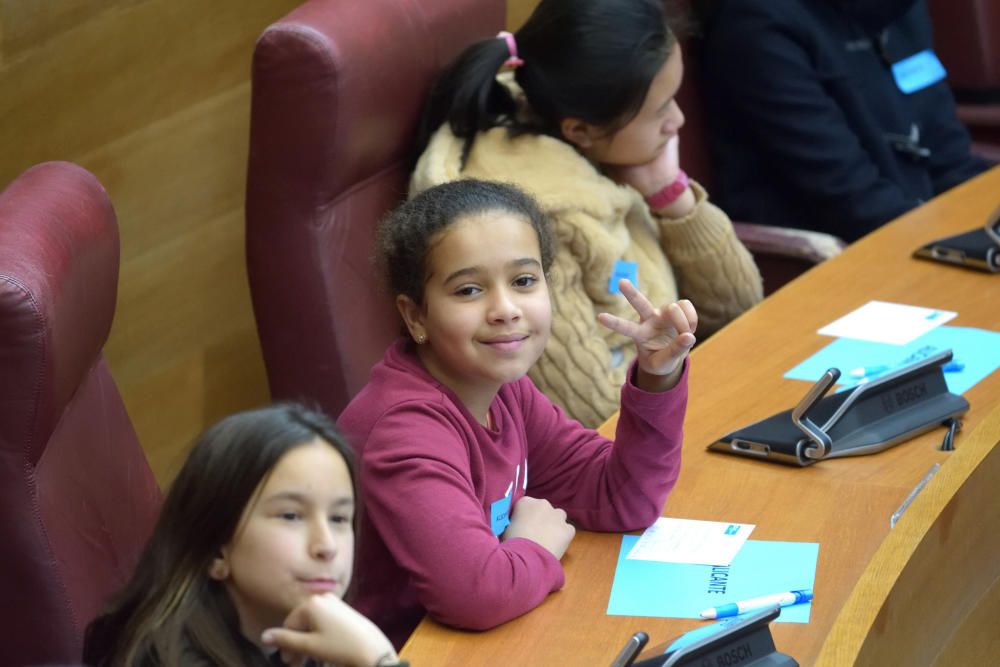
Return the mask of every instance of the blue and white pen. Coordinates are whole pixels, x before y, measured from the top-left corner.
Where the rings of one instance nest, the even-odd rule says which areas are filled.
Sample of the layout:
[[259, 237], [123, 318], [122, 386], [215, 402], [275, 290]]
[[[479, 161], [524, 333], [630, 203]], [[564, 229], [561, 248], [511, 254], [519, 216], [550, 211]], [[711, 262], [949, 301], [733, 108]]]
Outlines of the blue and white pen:
[[[865, 383], [890, 370], [890, 367], [886, 365], [875, 365], [873, 366], [859, 367], [849, 371], [849, 377], [858, 379], [858, 384]], [[963, 363], [953, 360], [942, 365], [942, 371], [945, 373], [955, 373], [963, 371], [965, 367]]]
[[769, 595], [709, 608], [701, 612], [700, 616], [705, 619], [715, 619], [735, 616], [747, 612], [777, 605], [784, 607], [811, 601], [813, 597], [812, 588]]
[[859, 367], [850, 371], [849, 376], [856, 378], [872, 378], [889, 370], [889, 366], [885, 365], [875, 365], [877, 366]]

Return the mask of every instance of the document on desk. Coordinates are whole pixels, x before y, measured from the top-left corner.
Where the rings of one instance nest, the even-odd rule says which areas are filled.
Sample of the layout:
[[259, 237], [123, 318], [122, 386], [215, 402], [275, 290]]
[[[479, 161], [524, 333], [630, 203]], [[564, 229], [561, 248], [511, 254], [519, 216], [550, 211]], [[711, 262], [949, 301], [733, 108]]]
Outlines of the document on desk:
[[898, 344], [906, 344], [935, 328], [942, 325], [955, 317], [957, 313], [949, 311], [878, 301], [871, 301], [817, 331], [821, 334], [843, 338], [850, 338], [882, 343]]
[[[641, 616], [701, 619], [700, 613], [707, 608], [782, 592], [813, 588], [819, 548], [819, 543], [765, 541], [748, 540], [729, 566], [699, 565], [630, 559], [626, 557], [640, 537], [624, 534], [607, 609], [609, 615]], [[782, 608], [777, 622], [808, 623], [812, 602]]]
[[787, 372], [784, 377], [814, 382], [830, 367], [841, 369], [839, 384], [848, 387], [866, 381], [871, 381], [882, 375], [914, 363], [943, 350], [952, 349], [953, 359], [943, 367], [945, 380], [950, 392], [961, 395], [1000, 367], [1000, 333], [976, 328], [943, 326], [927, 333], [906, 345], [895, 345], [842, 338], [834, 341]]
[[661, 517], [641, 535], [628, 554], [627, 559], [710, 565], [729, 565], [746, 541], [755, 526], [748, 524], [706, 521]]

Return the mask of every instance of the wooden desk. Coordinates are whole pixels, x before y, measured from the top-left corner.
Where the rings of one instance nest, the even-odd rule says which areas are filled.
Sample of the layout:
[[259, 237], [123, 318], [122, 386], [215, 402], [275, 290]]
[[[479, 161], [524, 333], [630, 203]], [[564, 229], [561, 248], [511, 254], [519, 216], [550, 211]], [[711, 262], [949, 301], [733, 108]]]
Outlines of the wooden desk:
[[[821, 326], [873, 299], [955, 310], [960, 314], [949, 324], [1000, 330], [1000, 277], [909, 258], [913, 249], [929, 241], [981, 225], [1000, 200], [1000, 166], [891, 223], [783, 288], [697, 348], [693, 354], [682, 472], [663, 512], [670, 516], [757, 524], [753, 539], [819, 542], [820, 546], [810, 624], [773, 624], [776, 645], [804, 665], [817, 663], [823, 643], [874, 555], [889, 535], [889, 516], [935, 461], [943, 467], [923, 492], [930, 497], [952, 475], [954, 453], [939, 451], [943, 428], [873, 456], [825, 461], [804, 470], [707, 452], [704, 447], [725, 433], [797, 403], [808, 384], [783, 378], [783, 373], [832, 341], [815, 333]], [[565, 556], [566, 586], [535, 610], [496, 629], [481, 633], [452, 630], [425, 618], [402, 652], [414, 665], [608, 665], [633, 631], [645, 630], [657, 644], [700, 625], [696, 620], [609, 616], [605, 614], [621, 536], [580, 531]], [[993, 374], [965, 393], [972, 406], [956, 445], [960, 454], [965, 440], [982, 424], [993, 433], [1000, 414], [1000, 373]], [[873, 602], [851, 598], [856, 611]], [[853, 663], [823, 657], [824, 664], [839, 665]], [[905, 514], [896, 531], [912, 518]], [[961, 561], [951, 565], [961, 573]], [[1000, 529], [999, 519], [988, 528]]]

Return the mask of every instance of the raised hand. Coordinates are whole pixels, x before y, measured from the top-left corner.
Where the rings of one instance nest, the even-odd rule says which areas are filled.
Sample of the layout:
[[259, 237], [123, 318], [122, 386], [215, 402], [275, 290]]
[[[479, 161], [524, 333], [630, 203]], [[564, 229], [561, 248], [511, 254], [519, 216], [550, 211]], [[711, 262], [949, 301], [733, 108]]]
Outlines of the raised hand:
[[280, 648], [282, 660], [292, 667], [303, 667], [309, 657], [321, 662], [332, 662], [345, 667], [368, 667], [378, 664], [395, 664], [398, 659], [391, 643], [375, 624], [355, 610], [333, 593], [312, 596], [292, 610], [285, 620], [282, 628], [270, 628], [262, 634], [262, 643]]
[[[618, 183], [630, 185], [646, 198], [650, 197], [677, 179], [680, 171], [679, 156], [679, 137], [675, 135], [669, 139], [663, 149], [651, 160], [644, 164], [625, 166], [606, 166], [606, 173]], [[671, 217], [681, 217], [691, 211], [696, 202], [690, 186], [681, 196], [658, 213]]]
[[648, 162], [642, 164], [625, 166], [621, 165], [607, 166], [606, 170], [609, 176], [618, 183], [630, 185], [640, 192], [644, 197], [648, 197], [656, 193], [663, 187], [676, 179], [680, 170], [679, 159], [679, 139], [676, 135], [667, 141], [666, 145]]
[[639, 316], [638, 323], [606, 313], [598, 314], [598, 321], [606, 327], [633, 339], [637, 347], [638, 387], [648, 391], [664, 391], [675, 386], [683, 368], [683, 362], [696, 341], [694, 334], [698, 318], [693, 304], [686, 299], [657, 308], [627, 279], [621, 279], [618, 287]]

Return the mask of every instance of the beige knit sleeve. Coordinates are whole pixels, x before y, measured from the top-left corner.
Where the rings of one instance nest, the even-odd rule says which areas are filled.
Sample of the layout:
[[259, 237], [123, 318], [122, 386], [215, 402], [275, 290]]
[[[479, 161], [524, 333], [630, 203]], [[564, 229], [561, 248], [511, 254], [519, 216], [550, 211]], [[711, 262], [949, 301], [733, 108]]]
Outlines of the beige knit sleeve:
[[674, 271], [680, 296], [693, 302], [699, 315], [698, 333], [703, 337], [718, 329], [763, 299], [762, 279], [751, 255], [738, 238], [727, 215], [708, 200], [707, 192], [699, 184], [691, 181], [697, 203], [691, 213], [680, 219], [657, 218], [661, 236], [661, 245]]
[[625, 372], [635, 353], [634, 345], [623, 345], [624, 358], [617, 367], [611, 368], [611, 356], [605, 328], [596, 321], [597, 308], [584, 289], [583, 269], [565, 246], [561, 246], [556, 253], [550, 273], [549, 286], [553, 309], [552, 332], [542, 356], [528, 374], [536, 386], [574, 418], [587, 427], [595, 428], [601, 424], [619, 408], [620, 390], [625, 378]]

